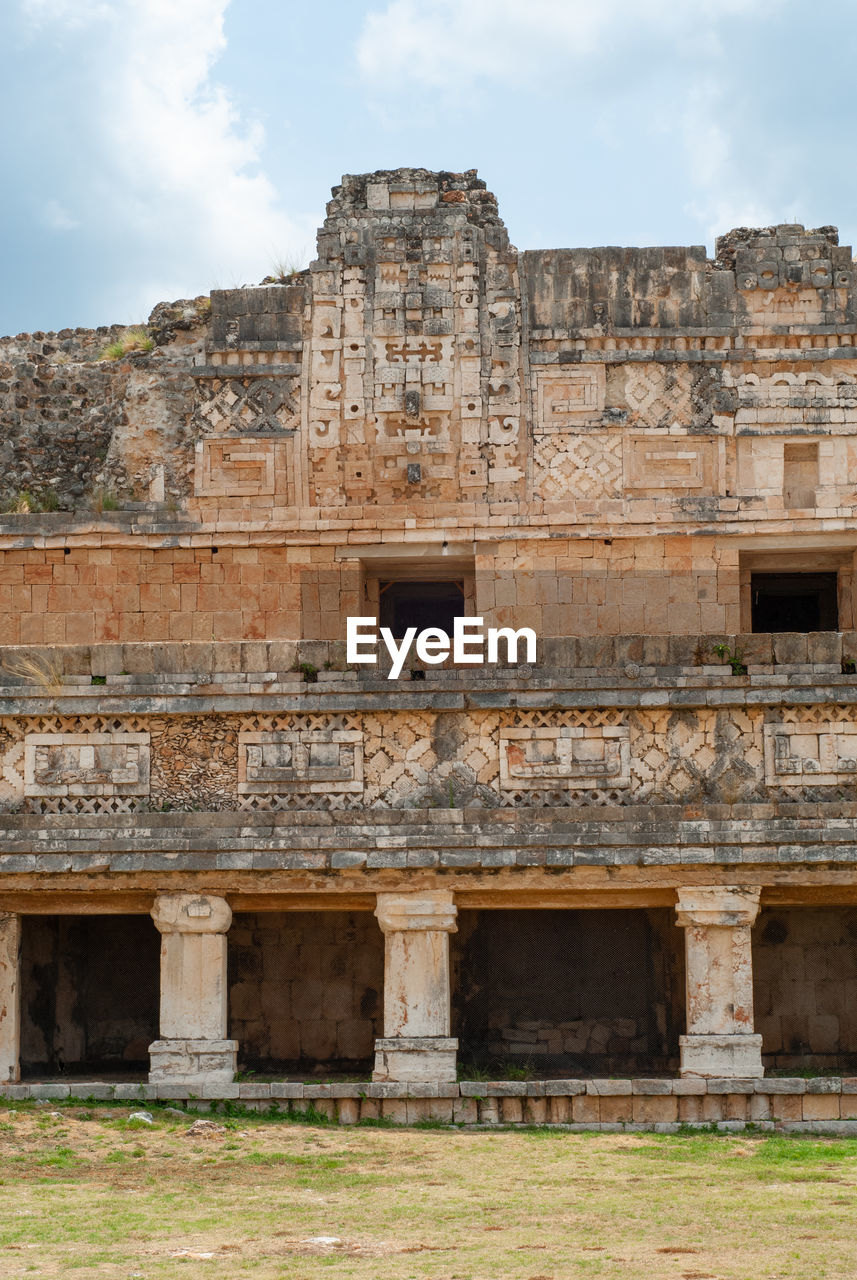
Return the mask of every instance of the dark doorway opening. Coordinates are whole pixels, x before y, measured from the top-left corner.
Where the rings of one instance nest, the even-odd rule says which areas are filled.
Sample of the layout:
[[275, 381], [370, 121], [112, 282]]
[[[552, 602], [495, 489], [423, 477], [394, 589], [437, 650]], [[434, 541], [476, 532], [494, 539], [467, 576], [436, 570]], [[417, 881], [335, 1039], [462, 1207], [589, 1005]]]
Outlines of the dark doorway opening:
[[453, 987], [453, 1033], [459, 1037], [459, 1059], [465, 1070], [470, 1067], [503, 1073], [527, 1070], [531, 1075], [660, 1073], [677, 1069], [679, 1034], [684, 1030], [684, 971], [683, 938], [670, 909], [533, 909], [460, 910], [457, 933], [452, 935]]
[[239, 1041], [240, 1068], [269, 1073], [317, 1074], [321, 1071], [365, 1075], [372, 1070], [375, 1038], [383, 1032], [384, 937], [372, 913], [334, 911], [235, 913], [228, 937], [229, 1035]]
[[418, 632], [430, 627], [438, 628], [452, 636], [455, 617], [464, 616], [464, 581], [382, 581], [379, 585], [379, 626], [390, 628], [395, 639], [402, 639], [409, 627], [416, 627]]
[[838, 630], [837, 572], [808, 573], [792, 572], [753, 572], [751, 576], [752, 632], [809, 632]]
[[22, 923], [22, 954], [21, 1067], [23, 1076], [44, 1075], [145, 1074], [149, 1068], [148, 1046], [158, 1038], [159, 1003], [160, 936], [150, 917], [139, 915], [107, 915], [103, 916], [24, 916]]
[[853, 994], [857, 987], [857, 909], [853, 906], [817, 906], [809, 903], [799, 906], [762, 908], [752, 932], [755, 1027], [763, 1036], [762, 1054], [766, 1069], [792, 1075], [810, 1073], [852, 1075], [857, 1069], [857, 1007]]

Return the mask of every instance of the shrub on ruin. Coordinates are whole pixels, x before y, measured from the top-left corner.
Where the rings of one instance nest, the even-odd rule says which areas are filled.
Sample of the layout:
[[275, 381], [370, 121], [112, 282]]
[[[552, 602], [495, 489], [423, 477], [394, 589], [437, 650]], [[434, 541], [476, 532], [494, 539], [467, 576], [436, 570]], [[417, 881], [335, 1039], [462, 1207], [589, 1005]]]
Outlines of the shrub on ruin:
[[113, 491], [105, 487], [99, 487], [92, 492], [90, 499], [90, 504], [93, 511], [98, 514], [107, 511], [115, 511], [120, 509], [120, 503]]
[[145, 353], [154, 349], [154, 342], [144, 327], [126, 329], [121, 335], [102, 350], [99, 356], [99, 360], [117, 360], [131, 353]]

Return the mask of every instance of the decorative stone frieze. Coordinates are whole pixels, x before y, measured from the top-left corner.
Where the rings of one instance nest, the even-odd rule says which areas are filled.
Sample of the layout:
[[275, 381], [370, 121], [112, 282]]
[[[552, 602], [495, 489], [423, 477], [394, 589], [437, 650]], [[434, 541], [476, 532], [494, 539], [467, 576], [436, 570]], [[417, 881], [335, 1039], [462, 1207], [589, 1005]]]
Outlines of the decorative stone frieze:
[[736, 1077], [764, 1075], [761, 1060], [762, 1036], [754, 1033], [751, 928], [759, 911], [759, 887], [718, 885], [679, 889], [676, 922], [685, 929], [687, 1010], [687, 1034], [680, 1038], [682, 1075]]
[[630, 734], [626, 725], [588, 727], [578, 726], [517, 728], [500, 727], [500, 784], [502, 788], [530, 790], [562, 785], [578, 788], [627, 787], [631, 786], [630, 765]]
[[[243, 436], [256, 436], [261, 433], [273, 435], [296, 430], [300, 424], [300, 376], [282, 377], [263, 365], [253, 370], [246, 367], [217, 369], [215, 362], [220, 358], [214, 355], [209, 375], [221, 375], [201, 377], [198, 371], [195, 375], [195, 400], [192, 425], [200, 436], [222, 436], [228, 432]], [[294, 367], [299, 376], [300, 365]]]
[[556, 430], [534, 438], [534, 485], [536, 493], [547, 502], [571, 499], [592, 500], [621, 497], [623, 485], [623, 437], [617, 432], [592, 431], [584, 433]]
[[275, 489], [275, 462], [277, 447], [273, 440], [256, 437], [231, 437], [210, 437], [198, 442], [196, 448], [195, 494], [201, 497], [236, 496], [257, 496], [273, 494]]
[[857, 781], [857, 723], [832, 722], [817, 724], [809, 723], [765, 724], [764, 729], [765, 781], [770, 786], [799, 786], [806, 783], [821, 786], [834, 786]]
[[648, 435], [629, 438], [626, 443], [626, 469], [625, 488], [627, 492], [658, 491], [696, 492], [701, 491], [714, 492], [716, 488], [713, 443], [693, 436], [663, 437]]
[[282, 794], [323, 793], [329, 791], [360, 794], [363, 789], [363, 734], [354, 730], [303, 729], [290, 731], [244, 732], [239, 734], [238, 775], [239, 794]]
[[604, 409], [606, 384], [605, 367], [601, 363], [567, 368], [540, 367], [533, 374], [536, 406], [536, 432], [564, 431], [569, 427], [598, 421]]

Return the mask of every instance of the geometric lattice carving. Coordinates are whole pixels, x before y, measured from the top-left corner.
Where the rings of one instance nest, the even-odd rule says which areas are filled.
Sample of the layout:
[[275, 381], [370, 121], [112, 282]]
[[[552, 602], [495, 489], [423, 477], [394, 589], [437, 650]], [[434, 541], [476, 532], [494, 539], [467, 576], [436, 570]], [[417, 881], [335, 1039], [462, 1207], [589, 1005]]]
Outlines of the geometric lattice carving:
[[636, 711], [629, 713], [631, 740], [632, 802], [688, 802], [715, 797], [729, 802], [763, 798], [763, 754], [760, 711], [746, 711], [737, 707], [729, 710]]
[[300, 426], [299, 379], [267, 376], [202, 379], [196, 381], [194, 407], [191, 423], [195, 436], [235, 432], [240, 434], [279, 433], [296, 429]]
[[681, 366], [667, 366], [656, 363], [647, 363], [643, 365], [629, 365], [625, 385], [625, 398], [629, 410], [636, 415], [641, 424], [651, 426], [670, 425], [676, 421], [685, 425], [690, 422], [692, 413], [691, 397], [692, 375], [688, 368]]
[[764, 727], [765, 775], [768, 785], [794, 786], [805, 780], [813, 785], [834, 785], [857, 780], [857, 723], [827, 723], [767, 724]]
[[742, 803], [777, 796], [823, 800], [825, 789], [837, 785], [850, 798], [857, 792], [857, 717], [849, 706], [639, 709], [615, 707], [377, 711], [109, 715], [0, 717], [0, 806], [32, 812], [105, 815], [135, 812], [150, 806], [171, 810], [322, 811], [399, 808], [597, 806], [657, 803]]
[[558, 783], [579, 788], [630, 787], [630, 743], [628, 726], [596, 728], [570, 727], [517, 728], [501, 727], [499, 734], [500, 744], [500, 785], [505, 789], [541, 789]]
[[267, 732], [247, 732], [239, 734], [238, 791], [243, 794], [309, 793], [332, 791], [359, 794], [363, 789], [363, 756], [362, 733], [355, 731], [305, 729]]
[[91, 733], [87, 734], [28, 734], [24, 743], [24, 790], [27, 797], [89, 797], [144, 796], [149, 794], [149, 733]]
[[534, 489], [543, 500], [559, 500], [567, 498], [596, 499], [618, 497], [622, 491], [623, 459], [623, 441], [620, 433], [599, 433], [583, 434], [561, 433], [536, 438], [534, 449], [535, 478]]

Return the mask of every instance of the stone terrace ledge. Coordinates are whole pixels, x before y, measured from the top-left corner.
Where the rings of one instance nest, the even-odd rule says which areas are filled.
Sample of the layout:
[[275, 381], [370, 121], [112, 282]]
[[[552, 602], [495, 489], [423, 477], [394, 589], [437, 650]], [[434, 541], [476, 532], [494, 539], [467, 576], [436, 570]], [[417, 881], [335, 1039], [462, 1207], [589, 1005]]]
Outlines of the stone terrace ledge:
[[[538, 662], [532, 666], [500, 665], [484, 668], [427, 667], [409, 655], [406, 671], [424, 669], [426, 681], [478, 687], [496, 680], [505, 694], [516, 680], [536, 689], [585, 681], [630, 683], [683, 679], [704, 683], [723, 679], [741, 688], [757, 677], [774, 674], [833, 677], [857, 662], [857, 631], [803, 633], [712, 633], [685, 635], [630, 635], [595, 637], [548, 637], [540, 640]], [[207, 697], [219, 691], [210, 684], [218, 686], [283, 685], [278, 693], [301, 689], [308, 697], [338, 691], [338, 686], [408, 690], [409, 678], [387, 681], [385, 667], [346, 667], [344, 641], [306, 641], [182, 642], [0, 647], [0, 688], [8, 686], [19, 698], [24, 690], [34, 694], [45, 690], [35, 675], [15, 674], [22, 660], [62, 676], [62, 697], [78, 692], [92, 677], [103, 678], [113, 693], [134, 693], [139, 685], [180, 686], [181, 690], [202, 684]], [[723, 645], [747, 667], [747, 675], [733, 675], [728, 659], [714, 652]], [[317, 667], [316, 681], [308, 683], [298, 669], [300, 662]], [[105, 690], [99, 681], [98, 694], [104, 698]]]
[[[65, 882], [69, 875], [126, 873], [122, 885], [113, 880], [113, 892], [147, 881], [132, 873], [208, 872], [211, 889], [224, 878], [233, 891], [255, 892], [259, 871], [307, 872], [307, 877], [290, 876], [288, 887], [328, 890], [380, 887], [366, 873], [410, 869], [415, 877], [429, 868], [465, 876], [470, 869], [660, 868], [658, 880], [678, 883], [669, 871], [712, 865], [789, 869], [798, 864], [840, 863], [850, 884], [857, 859], [857, 803], [791, 804], [780, 814], [774, 805], [707, 806], [704, 818], [691, 806], [642, 806], [593, 809], [495, 810], [388, 810], [349, 812], [237, 814], [209, 813], [90, 815], [0, 815], [0, 872], [9, 891], [17, 874], [47, 873]], [[801, 881], [812, 883], [812, 867], [800, 866]], [[332, 872], [353, 873], [342, 880], [317, 877]]]
[[183, 1104], [191, 1110], [207, 1110], [224, 1101], [256, 1111], [278, 1110], [346, 1125], [381, 1119], [397, 1124], [412, 1124], [422, 1120], [476, 1127], [549, 1125], [572, 1131], [631, 1132], [639, 1131], [676, 1132], [683, 1128], [712, 1128], [725, 1132], [802, 1132], [857, 1136], [857, 1077], [791, 1078], [687, 1078], [679, 1079], [556, 1079], [517, 1081], [437, 1083], [341, 1082], [210, 1083], [194, 1087], [179, 1083], [34, 1082], [0, 1085], [0, 1096], [10, 1102], [92, 1100], [131, 1103], [159, 1101]]

